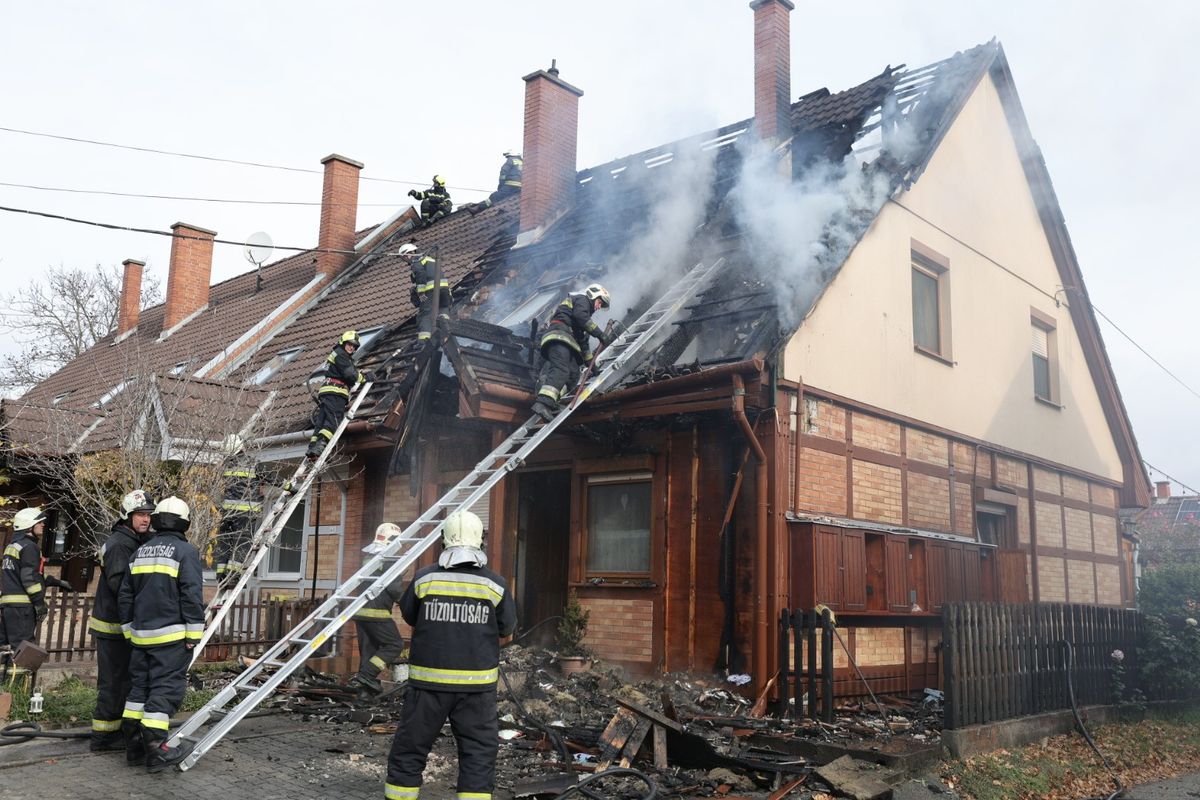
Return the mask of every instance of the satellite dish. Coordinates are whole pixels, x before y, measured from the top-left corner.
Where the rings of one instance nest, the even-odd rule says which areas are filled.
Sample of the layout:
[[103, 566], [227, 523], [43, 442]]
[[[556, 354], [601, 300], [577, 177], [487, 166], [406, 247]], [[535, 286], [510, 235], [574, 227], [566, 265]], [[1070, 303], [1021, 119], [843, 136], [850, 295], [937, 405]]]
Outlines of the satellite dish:
[[249, 236], [244, 245], [244, 255], [248, 261], [260, 267], [269, 259], [273, 251], [273, 243], [271, 238], [267, 233], [260, 231]]

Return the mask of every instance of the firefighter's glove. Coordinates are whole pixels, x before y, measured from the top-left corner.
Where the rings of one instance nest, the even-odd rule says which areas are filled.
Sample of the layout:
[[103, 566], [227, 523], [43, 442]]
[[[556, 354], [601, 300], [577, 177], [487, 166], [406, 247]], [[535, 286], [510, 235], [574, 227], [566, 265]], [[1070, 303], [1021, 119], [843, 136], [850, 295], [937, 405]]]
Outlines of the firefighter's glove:
[[295, 492], [295, 485], [292, 480], [287, 480], [281, 487], [281, 491], [285, 494], [291, 494]]
[[57, 587], [62, 591], [73, 592], [74, 590], [73, 586], [69, 583], [58, 578], [50, 577], [46, 577], [46, 582]]
[[619, 336], [627, 330], [625, 326], [618, 320], [613, 320], [610, 322], [609, 329], [614, 337]]
[[583, 355], [583, 360], [585, 364], [589, 364], [592, 362], [593, 356], [592, 352], [588, 352]]
[[607, 330], [601, 332], [599, 339], [604, 346], [609, 346], [616, 338], [616, 334]]
[[408, 192], [408, 196], [416, 199], [420, 199], [420, 193], [414, 189], [410, 189]]
[[370, 382], [376, 382], [378, 379], [378, 374], [374, 371], [367, 371], [363, 373], [365, 381]]
[[48, 607], [44, 601], [43, 601], [34, 605], [35, 619], [36, 623], [40, 623], [48, 614]]

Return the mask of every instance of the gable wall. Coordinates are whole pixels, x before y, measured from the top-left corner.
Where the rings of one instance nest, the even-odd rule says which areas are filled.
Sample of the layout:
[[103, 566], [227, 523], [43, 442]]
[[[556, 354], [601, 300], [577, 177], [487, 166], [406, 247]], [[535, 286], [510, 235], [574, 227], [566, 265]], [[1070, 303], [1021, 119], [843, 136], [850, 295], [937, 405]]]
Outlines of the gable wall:
[[[938, 149], [922, 178], [895, 203], [888, 203], [785, 350], [784, 371], [787, 378], [902, 415], [1117, 482], [1123, 478], [1122, 466], [1069, 315], [1071, 299], [1056, 291], [1061, 284], [992, 79], [985, 77]], [[910, 253], [913, 240], [949, 259], [952, 365], [913, 351]], [[1031, 308], [1056, 320], [1061, 409], [1035, 401], [1029, 341]]]

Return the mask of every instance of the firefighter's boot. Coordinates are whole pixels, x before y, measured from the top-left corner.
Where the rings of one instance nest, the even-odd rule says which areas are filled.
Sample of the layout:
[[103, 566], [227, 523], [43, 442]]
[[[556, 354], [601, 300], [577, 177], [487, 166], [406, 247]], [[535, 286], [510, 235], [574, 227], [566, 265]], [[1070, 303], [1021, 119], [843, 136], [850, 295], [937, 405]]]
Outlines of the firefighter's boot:
[[142, 735], [146, 753], [145, 762], [147, 773], [154, 774], [161, 772], [182, 761], [187, 755], [190, 748], [182, 746], [176, 747], [170, 747], [167, 742], [167, 738], [164, 732], [143, 728]]
[[540, 398], [532, 404], [531, 409], [534, 413], [548, 423], [553, 420], [556, 410], [546, 403], [543, 399]]
[[93, 731], [89, 744], [89, 752], [105, 752], [120, 751], [126, 749], [125, 741], [120, 730], [102, 733]]
[[126, 720], [122, 722], [121, 731], [125, 743], [126, 761], [127, 766], [142, 766], [146, 760], [146, 750], [142, 736], [140, 723], [134, 720]]
[[361, 687], [371, 694], [376, 695], [382, 693], [382, 683], [376, 678], [361, 673], [357, 673], [349, 679], [351, 684]]

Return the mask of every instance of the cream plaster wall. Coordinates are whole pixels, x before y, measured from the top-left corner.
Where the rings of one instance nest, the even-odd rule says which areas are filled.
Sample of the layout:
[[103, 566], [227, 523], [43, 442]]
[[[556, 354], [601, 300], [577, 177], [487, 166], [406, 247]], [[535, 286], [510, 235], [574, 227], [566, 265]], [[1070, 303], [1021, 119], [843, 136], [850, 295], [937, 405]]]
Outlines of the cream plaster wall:
[[[1073, 299], [1057, 291], [1061, 283], [993, 81], [985, 76], [912, 189], [888, 203], [783, 353], [785, 377], [875, 406], [1118, 481], [1122, 479], [1121, 464], [1069, 314]], [[949, 259], [952, 366], [913, 351], [910, 250], [913, 239]], [[1034, 400], [1029, 309], [1033, 308], [1056, 319], [1061, 409]]]

